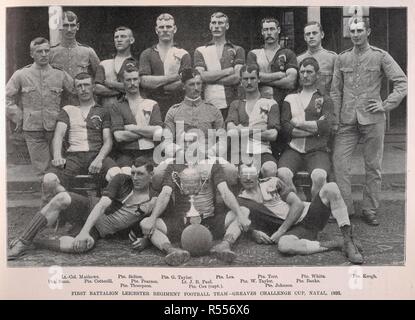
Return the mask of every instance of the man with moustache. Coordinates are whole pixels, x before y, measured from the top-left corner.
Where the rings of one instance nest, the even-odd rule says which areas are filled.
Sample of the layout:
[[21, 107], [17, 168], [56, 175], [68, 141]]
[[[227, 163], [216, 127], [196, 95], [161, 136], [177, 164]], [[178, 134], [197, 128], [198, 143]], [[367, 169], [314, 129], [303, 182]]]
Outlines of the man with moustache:
[[[136, 158], [131, 168], [131, 175], [121, 174], [116, 175], [109, 183], [100, 199], [87, 197], [71, 192], [66, 191], [62, 186], [56, 190], [51, 201], [38, 212], [28, 224], [19, 237], [12, 242], [8, 255], [8, 260], [17, 259], [32, 249], [39, 248], [71, 253], [81, 253], [91, 250], [99, 239], [108, 237], [118, 232], [129, 228], [134, 224], [140, 221], [145, 217], [150, 215], [153, 209], [157, 198], [151, 190], [150, 185], [153, 169], [153, 165], [149, 159], [145, 157]], [[35, 240], [36, 235], [45, 227], [53, 226], [58, 219], [62, 217], [74, 224], [73, 232], [69, 235], [63, 236], [58, 239], [43, 239]]]
[[126, 94], [116, 103], [111, 107], [111, 121], [112, 125], [111, 129], [117, 144], [117, 150], [114, 155], [114, 157], [119, 167], [123, 170], [124, 166], [128, 170], [135, 158], [139, 156], [146, 156], [150, 158], [153, 156], [153, 151], [155, 146], [155, 142], [160, 140], [161, 136], [163, 123], [161, 119], [160, 110], [157, 102], [150, 99], [144, 99], [140, 93], [140, 76], [138, 68], [131, 62], [127, 63], [123, 72], [123, 83]]
[[[237, 137], [241, 143], [239, 152], [242, 157], [246, 154], [253, 159], [254, 165], [263, 177], [275, 177], [277, 173], [277, 164], [275, 159], [272, 154], [270, 142], [276, 140], [280, 126], [280, 115], [277, 103], [272, 99], [262, 98], [258, 88], [259, 82], [259, 69], [257, 65], [244, 65], [241, 69], [241, 84], [245, 94], [245, 99], [235, 100], [231, 104], [226, 123], [228, 134], [233, 142], [233, 138]], [[250, 136], [246, 144], [244, 143], [243, 132], [249, 132]]]
[[106, 108], [110, 108], [112, 104], [116, 102], [121, 93], [125, 93], [122, 79], [123, 71], [128, 63], [138, 64], [131, 54], [131, 46], [135, 41], [132, 30], [129, 28], [121, 26], [116, 28], [114, 32], [114, 43], [116, 50], [114, 58], [102, 61], [101, 62], [98, 67], [95, 78], [95, 94], [101, 98], [101, 105]]
[[240, 78], [240, 69], [245, 62], [245, 52], [243, 48], [232, 43], [226, 37], [226, 33], [229, 28], [229, 18], [223, 12], [216, 12], [211, 15], [209, 27], [212, 35], [212, 40], [207, 44], [196, 49], [194, 55], [194, 67], [201, 73], [201, 78], [205, 84], [204, 93], [204, 99], [207, 103], [211, 103], [220, 110], [224, 119], [226, 119], [230, 103], [236, 99], [238, 94], [237, 89]]
[[264, 40], [264, 44], [263, 48], [251, 50], [247, 56], [247, 64], [258, 64], [260, 71], [260, 91], [265, 93], [267, 98], [271, 98], [268, 93], [273, 92], [273, 97], [280, 107], [286, 95], [296, 87], [297, 79], [297, 62], [296, 55], [290, 49], [281, 47], [279, 43], [279, 37], [281, 30], [280, 25], [278, 20], [274, 18], [264, 18], [261, 22], [261, 33]]
[[69, 74], [61, 70], [54, 67], [49, 64], [50, 52], [50, 45], [48, 40], [44, 38], [38, 37], [31, 41], [30, 46], [30, 54], [35, 62], [15, 72], [7, 83], [6, 88], [6, 114], [9, 119], [16, 124], [15, 131], [23, 130], [23, 134], [27, 145], [32, 165], [37, 176], [41, 177], [45, 174], [51, 159], [51, 143], [58, 115], [61, 109], [62, 93], [73, 94], [73, 80]]
[[312, 57], [316, 59], [319, 65], [319, 69], [318, 90], [323, 94], [329, 94], [331, 86], [333, 75], [334, 65], [337, 55], [335, 52], [327, 50], [322, 47], [322, 40], [325, 36], [320, 23], [315, 21], [311, 21], [306, 24], [304, 28], [304, 38], [307, 45], [307, 51], [299, 55], [297, 59], [299, 65], [306, 57]]
[[[339, 125], [335, 138], [333, 160], [335, 176], [343, 197], [348, 207], [348, 211], [350, 215], [354, 214], [354, 209], [351, 192], [350, 171], [351, 157], [360, 140], [363, 142], [363, 155], [365, 164], [366, 180], [363, 193], [362, 214], [365, 221], [370, 225], [378, 226], [377, 214], [379, 207], [379, 194], [381, 190], [381, 168], [383, 153], [386, 118], [386, 113], [398, 106], [407, 93], [407, 77], [393, 58], [386, 52], [369, 44], [368, 39], [371, 32], [369, 21], [363, 18], [356, 17], [351, 19], [349, 27], [353, 47], [339, 54], [335, 63], [331, 94], [334, 104], [334, 109], [336, 120]], [[381, 84], [384, 76], [393, 83], [393, 90], [383, 102], [381, 98]]]
[[167, 112], [171, 106], [180, 102], [183, 100], [183, 89], [179, 74], [185, 69], [191, 68], [191, 57], [187, 51], [178, 47], [173, 40], [177, 30], [173, 16], [167, 13], [163, 13], [157, 17], [155, 31], [159, 39], [157, 44], [143, 51], [140, 56], [139, 63], [139, 71], [141, 79], [141, 85], [144, 90], [143, 94], [149, 99], [157, 101], [159, 105], [162, 119], [164, 121]]

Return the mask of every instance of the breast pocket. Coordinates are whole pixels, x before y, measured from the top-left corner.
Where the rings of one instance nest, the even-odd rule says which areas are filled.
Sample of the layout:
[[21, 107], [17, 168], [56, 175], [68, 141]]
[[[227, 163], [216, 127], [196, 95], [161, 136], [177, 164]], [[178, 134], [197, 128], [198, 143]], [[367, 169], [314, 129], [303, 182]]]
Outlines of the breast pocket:
[[63, 90], [62, 88], [54, 87], [50, 87], [50, 106], [55, 108], [59, 108], [61, 100], [61, 97]]
[[354, 79], [353, 68], [343, 67], [344, 68], [340, 68], [340, 70], [342, 74], [344, 83], [350, 85], [350, 86], [353, 85], [354, 81]]
[[34, 86], [26, 86], [21, 89], [22, 103], [24, 107], [31, 107], [35, 104], [36, 96], [37, 96], [36, 89]]
[[365, 68], [365, 81], [367, 81], [367, 83], [372, 83], [377, 81], [380, 79], [381, 75], [380, 67], [378, 66], [369, 66]]

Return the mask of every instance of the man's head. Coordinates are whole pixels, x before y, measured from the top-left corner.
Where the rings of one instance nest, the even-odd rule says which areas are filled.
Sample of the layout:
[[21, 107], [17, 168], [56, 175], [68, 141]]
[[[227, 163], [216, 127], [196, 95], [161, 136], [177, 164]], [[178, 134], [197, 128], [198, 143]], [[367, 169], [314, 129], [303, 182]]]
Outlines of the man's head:
[[73, 12], [71, 11], [65, 11], [63, 12], [62, 21], [62, 35], [63, 39], [68, 40], [73, 40], [76, 38], [76, 34], [79, 29], [79, 23], [77, 15]]
[[177, 30], [173, 16], [167, 13], [162, 13], [164, 14], [159, 15], [156, 21], [156, 24], [155, 31], [158, 36], [160, 42], [172, 42], [174, 38], [174, 34], [178, 31]]
[[304, 28], [304, 38], [308, 48], [317, 48], [321, 46], [321, 42], [324, 37], [324, 33], [323, 31], [320, 23], [315, 21], [310, 21], [312, 22], [307, 23]]
[[265, 43], [269, 44], [273, 44], [279, 41], [279, 35], [281, 31], [279, 22], [277, 19], [273, 18], [263, 18], [261, 22], [261, 33], [263, 37]]
[[357, 18], [352, 18], [350, 22], [349, 23], [349, 30], [351, 38], [351, 40], [355, 46], [363, 46], [367, 44], [368, 42], [368, 38], [371, 32], [369, 21], [369, 19], [367, 18], [355, 17]]
[[87, 102], [93, 99], [93, 91], [94, 87], [91, 75], [87, 73], [83, 72], [76, 75], [74, 79], [74, 85], [78, 98], [81, 102]]
[[123, 82], [125, 91], [129, 94], [133, 95], [138, 93], [139, 91], [140, 80], [139, 75], [139, 71], [136, 65], [132, 62], [126, 64], [123, 74]]
[[254, 64], [250, 64], [252, 65], [245, 65], [241, 68], [240, 72], [241, 80], [241, 84], [245, 92], [249, 93], [253, 92], [258, 91], [259, 77], [259, 69], [258, 65]]
[[181, 74], [181, 80], [184, 85], [185, 95], [187, 97], [194, 100], [195, 99], [199, 98], [201, 96], [203, 83], [200, 74], [197, 70], [193, 69], [185, 69]]
[[308, 57], [301, 61], [299, 68], [300, 80], [300, 84], [304, 87], [311, 87], [315, 86], [318, 79], [319, 73], [319, 65], [316, 59], [312, 57]]
[[225, 36], [226, 32], [229, 28], [229, 21], [228, 16], [221, 12], [216, 12], [211, 15], [210, 23], [209, 27], [213, 37], [219, 38]]
[[151, 158], [143, 156], [139, 156], [141, 157], [136, 158], [131, 168], [131, 175], [135, 189], [140, 190], [146, 189], [149, 187], [153, 175], [154, 163]]
[[49, 63], [50, 49], [50, 45], [48, 40], [44, 38], [40, 37], [37, 37], [30, 42], [30, 55], [33, 59], [35, 63], [36, 64], [40, 66], [44, 66], [48, 64]]
[[248, 191], [256, 188], [256, 187], [258, 183], [258, 172], [256, 168], [252, 165], [242, 164], [239, 169], [239, 176], [240, 182], [243, 188], [243, 189]]
[[129, 28], [121, 26], [121, 27], [116, 28], [114, 32], [114, 44], [117, 51], [118, 52], [124, 52], [129, 49], [134, 42], [135, 41], [132, 30]]

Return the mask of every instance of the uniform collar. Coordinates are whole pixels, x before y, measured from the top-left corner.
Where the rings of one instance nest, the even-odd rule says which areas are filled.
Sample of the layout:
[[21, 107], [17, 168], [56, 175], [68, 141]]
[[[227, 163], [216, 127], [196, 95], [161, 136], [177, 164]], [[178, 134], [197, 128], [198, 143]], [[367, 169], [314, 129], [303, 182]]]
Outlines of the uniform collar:
[[76, 40], [75, 41], [70, 43], [66, 43], [65, 41], [63, 41], [59, 44], [63, 47], [68, 48], [73, 48], [78, 46], [79, 44]]
[[370, 46], [368, 42], [367, 45], [365, 47], [361, 48], [354, 47], [353, 50], [354, 53], [357, 54], [362, 54], [366, 52], [370, 49]]
[[35, 63], [34, 62], [31, 66], [31, 68], [37, 70], [48, 71], [52, 68], [50, 64], [49, 63], [46, 67], [42, 68]]
[[201, 97], [196, 98], [198, 99], [193, 100], [187, 97], [185, 97], [183, 102], [185, 102], [183, 103], [189, 106], [194, 107], [195, 107], [199, 106], [202, 102], [202, 101]]

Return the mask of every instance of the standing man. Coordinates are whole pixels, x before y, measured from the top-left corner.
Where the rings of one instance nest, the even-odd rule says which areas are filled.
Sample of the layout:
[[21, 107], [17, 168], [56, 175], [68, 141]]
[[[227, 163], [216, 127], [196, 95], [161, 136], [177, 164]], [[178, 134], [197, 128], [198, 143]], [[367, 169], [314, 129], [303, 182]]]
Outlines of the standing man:
[[[354, 46], [340, 54], [337, 59], [335, 65], [331, 94], [334, 104], [335, 115], [339, 126], [335, 139], [333, 161], [336, 179], [349, 210], [349, 214], [353, 214], [354, 210], [351, 192], [350, 171], [351, 156], [359, 141], [363, 141], [363, 155], [365, 163], [366, 181], [363, 193], [362, 214], [366, 222], [371, 225], [378, 225], [377, 216], [377, 211], [379, 207], [379, 193], [381, 189], [381, 166], [383, 154], [386, 112], [396, 108], [400, 103], [407, 93], [407, 77], [392, 57], [385, 51], [370, 45], [368, 39], [371, 32], [368, 19], [354, 18], [349, 25], [350, 35]], [[380, 95], [382, 76], [393, 82], [393, 90], [383, 102]]]
[[264, 18], [261, 22], [261, 33], [264, 40], [264, 44], [263, 48], [252, 50], [247, 54], [247, 64], [258, 64], [260, 69], [261, 92], [267, 97], [271, 97], [272, 91], [274, 99], [278, 104], [280, 108], [286, 95], [296, 87], [297, 79], [297, 59], [295, 53], [289, 49], [281, 47], [279, 43], [279, 36], [281, 31], [279, 21], [274, 18]]
[[163, 122], [167, 112], [172, 105], [178, 103], [183, 100], [183, 92], [179, 74], [184, 69], [191, 68], [191, 57], [187, 51], [176, 46], [174, 42], [174, 36], [177, 31], [174, 19], [170, 14], [164, 13], [157, 18], [155, 30], [159, 40], [157, 44], [143, 51], [139, 60], [139, 70], [141, 78], [141, 85], [144, 90], [144, 95], [148, 98], [157, 101], [159, 105]]
[[315, 21], [311, 21], [305, 25], [304, 30], [304, 38], [307, 45], [307, 51], [299, 55], [297, 59], [299, 64], [306, 58], [311, 57], [315, 58], [319, 65], [319, 75], [318, 84], [317, 88], [321, 94], [329, 94], [330, 92], [333, 75], [334, 66], [337, 55], [335, 52], [326, 50], [322, 46], [321, 42], [324, 37], [324, 33], [320, 23]]
[[115, 29], [114, 36], [114, 43], [116, 50], [116, 54], [114, 58], [102, 61], [101, 62], [98, 67], [95, 78], [95, 92], [101, 99], [101, 105], [108, 109], [117, 101], [117, 97], [122, 93], [124, 93], [124, 84], [122, 80], [123, 72], [128, 62], [138, 66], [138, 64], [131, 54], [131, 46], [135, 41], [132, 30], [126, 27], [119, 27]]
[[[50, 45], [48, 40], [44, 38], [39, 37], [30, 42], [30, 54], [34, 61], [34, 63], [19, 70], [14, 73], [6, 86], [6, 105], [7, 115], [16, 125], [16, 130], [23, 130], [31, 161], [37, 175], [40, 177], [44, 175], [51, 159], [51, 151], [50, 146], [55, 128], [57, 118], [61, 108], [61, 96], [64, 91], [71, 95], [73, 91], [73, 81], [70, 76], [66, 72], [53, 67], [49, 64], [50, 52]], [[20, 99], [20, 106], [17, 105]]]
[[[51, 58], [50, 63], [55, 66], [69, 73], [73, 79], [79, 73], [84, 72], [92, 74], [94, 78], [100, 61], [97, 55], [93, 49], [76, 41], [76, 34], [80, 26], [77, 15], [71, 11], [64, 11], [62, 18], [62, 38], [61, 43], [55, 46], [51, 47]], [[77, 104], [76, 96], [73, 95], [68, 97], [64, 104]]]
[[112, 131], [117, 144], [117, 149], [114, 155], [117, 164], [122, 168], [131, 166], [135, 158], [139, 156], [145, 156], [152, 158], [155, 145], [154, 142], [159, 139], [154, 139], [158, 134], [161, 139], [163, 122], [161, 121], [160, 110], [156, 101], [148, 99], [144, 99], [140, 94], [139, 85], [140, 87], [140, 80], [138, 68], [128, 63], [123, 73], [123, 82], [126, 95], [111, 107], [111, 113]]
[[319, 74], [319, 65], [316, 59], [312, 57], [308, 57], [301, 61], [299, 70], [301, 90], [297, 93], [289, 94], [285, 99], [282, 106], [281, 123], [282, 129], [289, 138], [288, 146], [283, 152], [278, 164], [278, 177], [284, 181], [288, 186], [294, 190], [293, 178], [295, 173], [305, 168], [310, 174], [312, 182], [311, 194], [312, 200], [327, 182], [327, 177], [331, 170], [331, 162], [327, 144], [332, 131], [332, 126], [334, 122], [333, 107], [333, 103], [328, 95], [324, 95], [317, 89]]
[[226, 119], [230, 103], [236, 99], [238, 94], [237, 89], [240, 78], [240, 70], [245, 61], [245, 52], [243, 48], [232, 43], [226, 39], [226, 32], [229, 28], [229, 19], [223, 12], [217, 12], [211, 15], [210, 26], [210, 30], [212, 34], [212, 39], [207, 45], [199, 47], [195, 50], [194, 57], [194, 67], [201, 73], [201, 78], [206, 85], [204, 91], [204, 98], [207, 103], [211, 103], [221, 111], [224, 119]]
[[[254, 165], [263, 177], [275, 177], [277, 173], [277, 164], [271, 150], [270, 141], [275, 141], [277, 137], [280, 126], [280, 115], [277, 103], [272, 99], [262, 98], [258, 88], [259, 80], [259, 70], [257, 65], [244, 65], [241, 69], [241, 84], [245, 94], [245, 99], [234, 100], [231, 104], [226, 123], [229, 136], [241, 138], [245, 129], [252, 133], [247, 144], [242, 143], [244, 139], [240, 139], [241, 144], [240, 151], [241, 154], [247, 154], [253, 158]], [[254, 133], [257, 129], [257, 134]]]

